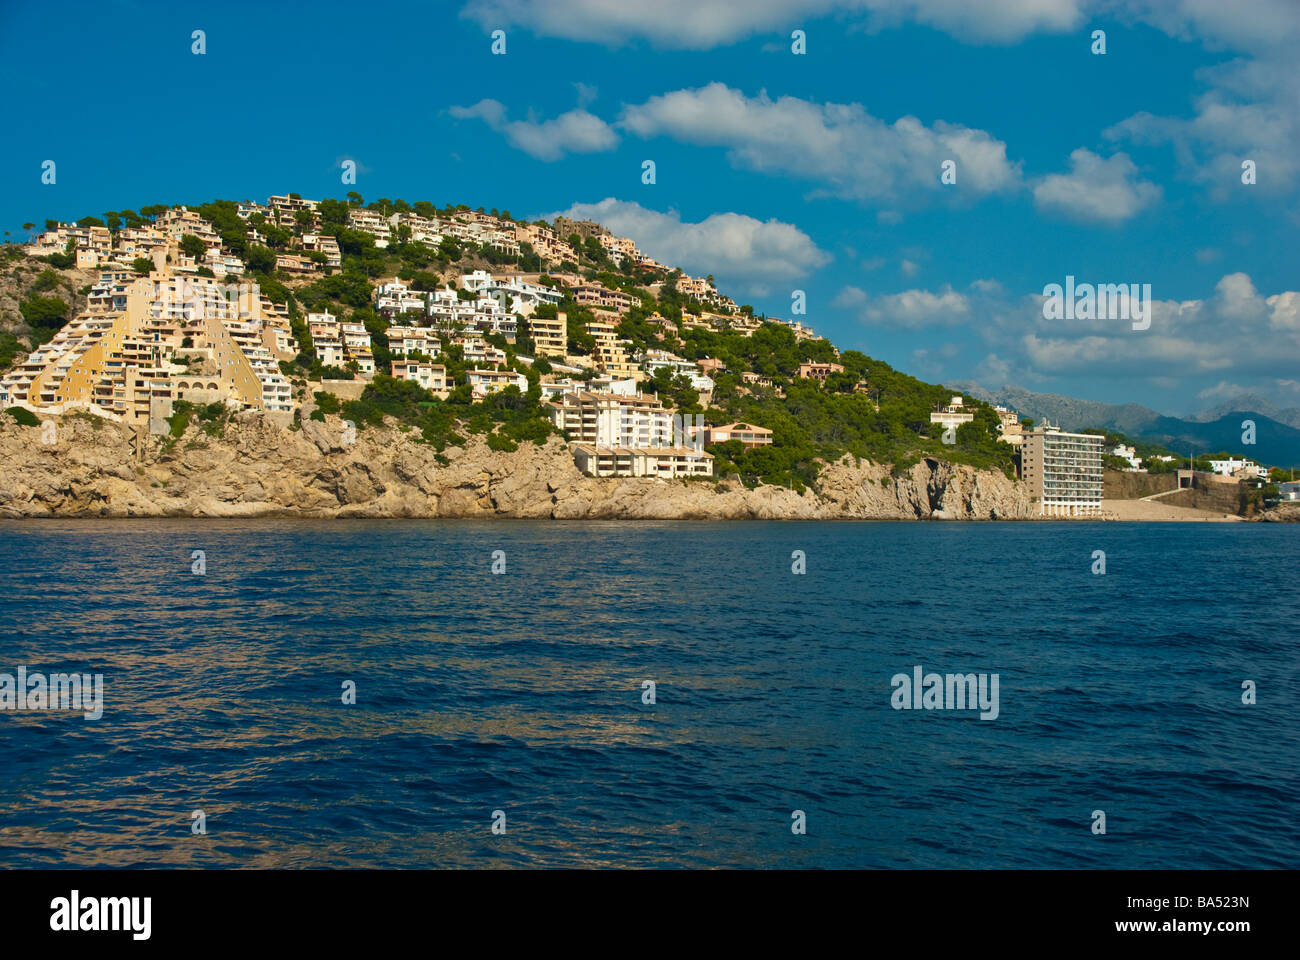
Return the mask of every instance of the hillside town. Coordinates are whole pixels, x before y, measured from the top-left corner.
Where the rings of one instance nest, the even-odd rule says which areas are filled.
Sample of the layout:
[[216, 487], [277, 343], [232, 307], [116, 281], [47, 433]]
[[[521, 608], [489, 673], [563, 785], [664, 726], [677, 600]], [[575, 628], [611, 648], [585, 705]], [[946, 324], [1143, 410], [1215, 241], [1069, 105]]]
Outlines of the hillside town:
[[[161, 206], [48, 226], [22, 249], [26, 256], [94, 275], [81, 308], [0, 376], [0, 409], [20, 408], [38, 416], [79, 412], [126, 425], [142, 434], [169, 435], [181, 410], [256, 410], [287, 427], [303, 416], [363, 409], [391, 378], [424, 410], [455, 401], [500, 413], [528, 409], [568, 441], [575, 465], [592, 478], [714, 478], [725, 455], [725, 469], [792, 485], [810, 478], [790, 455], [787, 468], [761, 453], [793, 446], [774, 425], [748, 411], [779, 411], [794, 387], [843, 402], [886, 434], [890, 403], [907, 402], [899, 418], [918, 437], [1012, 472], [1025, 483], [1041, 517], [1101, 517], [1103, 465], [1134, 472], [1147, 470], [1134, 447], [1093, 432], [1071, 433], [959, 395], [928, 401], [929, 421], [905, 419], [920, 395], [887, 368], [854, 351], [844, 355], [801, 320], [764, 317], [718, 292], [711, 277], [694, 277], [650, 258], [631, 241], [589, 221], [518, 222], [503, 212], [419, 203], [309, 200], [291, 192], [260, 203], [220, 201], [199, 209]], [[1252, 461], [1230, 457], [1212, 462], [1212, 472], [1232, 480], [1267, 477], [1268, 469]], [[731, 344], [729, 357], [710, 355], [709, 344]], [[1156, 454], [1148, 466], [1161, 467], [1174, 456]], [[536, 438], [534, 427], [519, 428], [516, 439]], [[773, 363], [769, 342], [788, 352]]]
[[[572, 437], [575, 462], [592, 476], [712, 476], [712, 459], [703, 444], [739, 436], [748, 447], [772, 443], [771, 431], [755, 425], [687, 423], [638, 385], [662, 369], [685, 378], [707, 404], [714, 386], [708, 361], [694, 362], [664, 350], [637, 351], [617, 333], [620, 320], [639, 299], [571, 272], [494, 274], [480, 268], [434, 290], [416, 290], [396, 277], [383, 278], [374, 287], [373, 309], [382, 319], [391, 360], [383, 372], [376, 367], [373, 333], [362, 323], [343, 321], [326, 310], [303, 317], [311, 349], [324, 369], [350, 372], [350, 380], [322, 378], [320, 389], [355, 399], [379, 371], [415, 384], [443, 400], [462, 382], [475, 400], [513, 388], [528, 391], [528, 378], [508, 361], [531, 365], [536, 356], [551, 361], [539, 384], [551, 422]], [[283, 368], [303, 351], [290, 311], [244, 281], [246, 262], [225, 248], [213, 224], [183, 206], [159, 212], [150, 224], [111, 231], [107, 226], [58, 223], [25, 248], [30, 257], [71, 256], [77, 268], [101, 271], [87, 298], [86, 309], [0, 379], [0, 403], [49, 415], [79, 410], [163, 434], [177, 402], [224, 405], [292, 417], [300, 402]], [[692, 322], [752, 334], [760, 325], [704, 279], [673, 272], [624, 239], [588, 222], [516, 223], [468, 210], [442, 217], [399, 211], [388, 216], [360, 207], [348, 210], [348, 228], [370, 235], [377, 250], [397, 239], [439, 247], [449, 240], [479, 243], [510, 257], [527, 250], [548, 261], [574, 265], [581, 256], [566, 236], [595, 240], [613, 263], [661, 274], [647, 289], [656, 296], [670, 278], [680, 294], [726, 314], [703, 311]], [[274, 270], [293, 276], [323, 275], [343, 265], [338, 240], [322, 233], [318, 202], [289, 194], [237, 205], [252, 243], [268, 243], [270, 230], [288, 231], [288, 249], [275, 256]], [[566, 313], [552, 309], [566, 296], [596, 317], [584, 327], [595, 343], [589, 355], [569, 355]], [[437, 360], [447, 348], [456, 348], [470, 367], [455, 381]], [[532, 356], [515, 353], [521, 328], [529, 334]], [[788, 325], [800, 338], [816, 336], [796, 320]], [[677, 325], [656, 314], [648, 322], [676, 331]]]

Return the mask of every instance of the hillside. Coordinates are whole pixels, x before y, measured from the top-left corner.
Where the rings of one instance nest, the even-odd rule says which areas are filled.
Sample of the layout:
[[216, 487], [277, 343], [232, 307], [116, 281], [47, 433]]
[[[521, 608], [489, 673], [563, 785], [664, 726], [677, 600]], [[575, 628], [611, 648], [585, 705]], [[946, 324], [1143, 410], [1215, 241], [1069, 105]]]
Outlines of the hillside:
[[[695, 362], [709, 357], [723, 363], [707, 408], [688, 378], [661, 373], [640, 385], [674, 411], [704, 415], [713, 425], [742, 420], [772, 429], [774, 443], [748, 450], [735, 441], [710, 447], [718, 477], [734, 476], [750, 487], [769, 483], [799, 492], [817, 484], [824, 465], [846, 456], [889, 466], [900, 476], [926, 458], [1013, 474], [1011, 447], [998, 441], [998, 418], [989, 405], [974, 402], [975, 420], [956, 431], [955, 443], [945, 444], [929, 421], [930, 412], [950, 398], [950, 389], [918, 380], [854, 350], [840, 353], [826, 340], [761, 316], [718, 295], [705, 301], [684, 292], [688, 278], [668, 265], [617, 262], [599, 241], [604, 229], [592, 223], [569, 224], [575, 232], [551, 245], [562, 253], [547, 258], [526, 241], [515, 254], [473, 240], [445, 236], [435, 245], [422, 242], [404, 225], [389, 232], [385, 221], [395, 213], [474, 224], [521, 225], [505, 211], [384, 199], [365, 204], [357, 193], [342, 201], [328, 198], [292, 217], [244, 216], [249, 204], [220, 200], [193, 206], [210, 241], [186, 234], [179, 243], [194, 264], [217, 252], [237, 259], [270, 302], [285, 305], [301, 352], [279, 366], [293, 386], [295, 405], [321, 405], [317, 415], [339, 411], [363, 430], [396, 422], [440, 452], [483, 434], [492, 449], [509, 452], [522, 443], [544, 443], [555, 431], [543, 411], [540, 383], [552, 367], [540, 357], [534, 364], [527, 321], [515, 342], [493, 333], [484, 338], [505, 353], [504, 368], [526, 377], [528, 389], [511, 388], [476, 401], [463, 378], [473, 365], [444, 337], [440, 359], [454, 388], [446, 398], [389, 376], [392, 357], [385, 334], [391, 323], [375, 310], [376, 285], [397, 278], [416, 290], [435, 291], [476, 269], [524, 273], [563, 293], [557, 308], [568, 316], [568, 353], [595, 368], [590, 328], [607, 317], [574, 300], [572, 277], [630, 296], [632, 306], [616, 317], [618, 334], [632, 355], [658, 349]], [[0, 329], [8, 331], [10, 364], [73, 317], [97, 272], [71, 269], [71, 248], [35, 259], [16, 246], [5, 247]], [[376, 375], [359, 398], [341, 402], [321, 389], [321, 379], [351, 379], [356, 371], [326, 366], [313, 347], [304, 316], [320, 310], [364, 327], [372, 339]], [[122, 230], [146, 232], [173, 208], [159, 204], [83, 218], [78, 224], [117, 236]], [[820, 381], [797, 376], [801, 362], [839, 363], [844, 369]], [[307, 236], [334, 240], [340, 255], [338, 267], [323, 267], [326, 254], [306, 246]], [[319, 269], [312, 277], [284, 271], [279, 263], [289, 251]], [[147, 260], [136, 260], [133, 270], [142, 275], [151, 268]], [[761, 384], [744, 381], [745, 373], [764, 378]], [[553, 224], [534, 224], [553, 235]], [[734, 321], [757, 321], [741, 330]], [[212, 275], [200, 265], [197, 276]]]
[[129, 429], [85, 414], [65, 416], [55, 444], [41, 443], [39, 430], [0, 416], [0, 517], [497, 517], [573, 519], [1030, 519], [1031, 507], [1023, 487], [998, 472], [926, 460], [895, 477], [885, 466], [845, 461], [823, 464], [817, 492], [763, 484], [752, 488], [736, 480], [713, 483], [594, 479], [578, 472], [565, 444], [557, 438], [503, 452], [476, 436], [439, 454], [416, 434], [389, 426], [364, 431], [351, 441], [341, 417], [301, 418], [284, 428], [255, 410], [228, 418], [215, 432], [194, 421], [167, 438], [146, 437], [137, 457]]

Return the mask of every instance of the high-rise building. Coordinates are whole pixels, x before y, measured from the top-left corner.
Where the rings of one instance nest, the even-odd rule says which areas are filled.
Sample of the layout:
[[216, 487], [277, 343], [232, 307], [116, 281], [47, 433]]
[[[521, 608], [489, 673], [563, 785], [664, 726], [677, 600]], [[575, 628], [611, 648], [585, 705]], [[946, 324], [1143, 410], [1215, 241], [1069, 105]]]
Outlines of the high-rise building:
[[1065, 517], [1095, 516], [1100, 513], [1102, 497], [1102, 453], [1103, 437], [1091, 434], [1069, 433], [1044, 421], [1041, 425], [1024, 432], [1020, 447], [1022, 480], [1028, 485], [1031, 498], [1039, 505], [1039, 515]]

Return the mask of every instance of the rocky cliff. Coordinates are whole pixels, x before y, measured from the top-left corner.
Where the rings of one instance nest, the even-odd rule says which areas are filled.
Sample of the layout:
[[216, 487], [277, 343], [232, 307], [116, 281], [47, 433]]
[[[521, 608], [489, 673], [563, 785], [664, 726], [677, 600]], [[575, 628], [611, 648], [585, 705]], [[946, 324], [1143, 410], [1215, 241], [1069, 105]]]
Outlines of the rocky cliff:
[[54, 419], [55, 427], [23, 427], [10, 417], [0, 415], [0, 517], [159, 517], [196, 516], [623, 518], [682, 519], [1029, 519], [1029, 504], [1022, 487], [1000, 473], [931, 460], [922, 461], [896, 479], [885, 466], [844, 460], [824, 467], [817, 491], [796, 492], [771, 485], [748, 489], [738, 482], [594, 479], [580, 474], [559, 437], [540, 447], [526, 443], [513, 453], [491, 451], [482, 437], [444, 451], [445, 463], [413, 434], [394, 427], [360, 430], [351, 442], [340, 419], [302, 420], [287, 429], [252, 411], [233, 418], [218, 437], [191, 426], [181, 438], [145, 437], [137, 455], [129, 429], [80, 415]]

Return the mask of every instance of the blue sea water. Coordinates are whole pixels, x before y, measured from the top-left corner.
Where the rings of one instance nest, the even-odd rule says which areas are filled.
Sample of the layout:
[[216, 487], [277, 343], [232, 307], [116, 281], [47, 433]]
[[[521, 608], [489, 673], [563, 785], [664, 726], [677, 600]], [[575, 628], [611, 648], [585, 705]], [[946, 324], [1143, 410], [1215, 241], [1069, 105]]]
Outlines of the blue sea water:
[[[691, 523], [276, 521], [0, 522], [0, 671], [103, 673], [104, 713], [0, 711], [0, 866], [379, 867], [623, 866], [627, 867], [1292, 868], [1300, 865], [1300, 676], [1298, 651], [1300, 529], [1268, 524]], [[926, 671], [999, 674], [999, 715], [891, 708], [891, 678], [920, 664]], [[807, 834], [791, 833], [791, 811], [806, 812]], [[1257, 704], [1242, 704], [1242, 681], [1257, 684]], [[1091, 832], [1093, 810], [1106, 811], [1106, 834]], [[206, 574], [191, 573], [194, 550], [206, 553]], [[1106, 574], [1093, 574], [1093, 551], [1106, 551]], [[206, 814], [206, 835], [191, 832], [195, 810]], [[344, 682], [356, 682], [356, 704], [341, 702]], [[805, 552], [806, 574], [792, 573], [794, 550]], [[655, 681], [656, 703], [642, 703], [644, 680]], [[493, 811], [505, 812], [506, 833], [492, 833]], [[504, 551], [505, 573], [493, 574], [494, 551]]]

